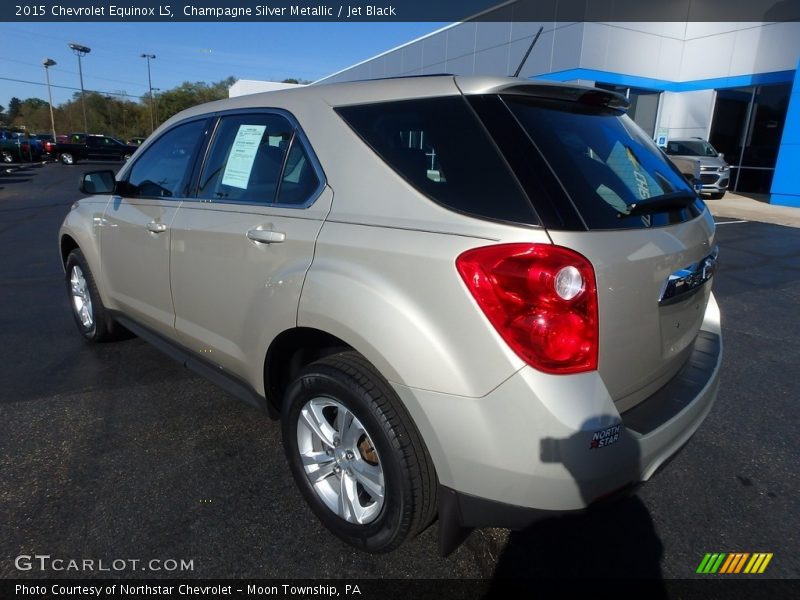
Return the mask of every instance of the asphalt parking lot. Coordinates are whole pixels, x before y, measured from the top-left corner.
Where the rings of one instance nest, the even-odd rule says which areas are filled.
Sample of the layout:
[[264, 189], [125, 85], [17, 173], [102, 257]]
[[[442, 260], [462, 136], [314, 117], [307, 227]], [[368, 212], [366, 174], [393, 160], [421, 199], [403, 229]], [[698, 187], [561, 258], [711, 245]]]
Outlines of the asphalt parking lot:
[[[57, 248], [56, 230], [77, 193], [78, 174], [97, 165], [31, 165], [0, 176], [0, 439], [0, 578], [97, 575], [17, 570], [14, 559], [21, 554], [45, 554], [63, 558], [192, 560], [194, 569], [171, 576], [326, 578], [330, 577], [445, 578], [568, 576], [691, 578], [706, 552], [772, 552], [769, 577], [800, 578], [800, 446], [797, 442], [800, 392], [800, 229], [756, 222], [726, 222], [718, 227], [721, 263], [714, 286], [723, 314], [725, 359], [718, 401], [704, 425], [682, 452], [632, 498], [596, 514], [548, 519], [523, 532], [474, 532], [466, 544], [448, 558], [438, 557], [435, 524], [413, 542], [390, 556], [368, 556], [341, 544], [317, 522], [293, 484], [283, 456], [278, 425], [135, 338], [114, 344], [89, 346], [77, 335], [67, 302]], [[127, 569], [114, 575], [154, 577], [164, 574]]]

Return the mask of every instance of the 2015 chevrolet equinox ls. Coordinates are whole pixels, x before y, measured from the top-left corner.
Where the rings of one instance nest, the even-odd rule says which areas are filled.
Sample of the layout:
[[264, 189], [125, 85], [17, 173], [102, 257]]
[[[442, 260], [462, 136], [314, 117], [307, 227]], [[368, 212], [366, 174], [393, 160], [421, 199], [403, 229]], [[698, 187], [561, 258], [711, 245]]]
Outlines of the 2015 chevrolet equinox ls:
[[463, 531], [482, 526], [520, 527], [548, 511], [574, 511], [646, 479], [687, 441], [708, 413], [717, 393], [721, 354], [720, 315], [710, 287], [716, 259], [712, 216], [681, 175], [625, 112], [626, 99], [605, 90], [516, 79], [439, 76], [315, 86], [230, 99], [191, 108], [166, 122], [116, 175], [99, 171], [84, 175], [81, 198], [67, 216], [59, 235], [69, 297], [79, 331], [90, 341], [109, 341], [123, 325], [233, 392], [281, 418], [285, 452], [300, 490], [320, 520], [341, 539], [370, 552], [388, 551], [425, 528], [438, 514], [443, 550], [453, 549]]

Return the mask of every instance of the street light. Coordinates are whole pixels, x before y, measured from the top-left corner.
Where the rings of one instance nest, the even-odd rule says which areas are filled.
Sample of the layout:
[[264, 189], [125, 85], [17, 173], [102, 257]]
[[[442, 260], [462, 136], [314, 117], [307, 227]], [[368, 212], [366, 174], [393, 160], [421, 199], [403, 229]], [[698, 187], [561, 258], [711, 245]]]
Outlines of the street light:
[[151, 135], [154, 130], [154, 110], [153, 91], [151, 79], [150, 62], [151, 59], [155, 59], [157, 55], [144, 53], [140, 55], [141, 58], [145, 58], [147, 62], [148, 81], [149, 95], [150, 99], [151, 125]]
[[88, 47], [75, 43], [71, 43], [67, 45], [75, 53], [78, 58], [81, 92], [82, 105], [84, 120], [84, 132], [88, 134], [88, 123], [85, 102], [85, 96], [82, 72], [82, 67], [81, 58], [92, 50]]
[[[155, 121], [158, 124], [160, 124], [159, 116], [158, 111], [158, 100], [156, 96], [154, 94]], [[152, 88], [153, 93], [154, 92], [160, 92], [162, 88]]]
[[54, 66], [57, 64], [55, 60], [48, 58], [42, 60], [42, 64], [45, 70], [48, 93], [49, 102], [49, 106], [51, 121], [51, 125], [53, 137], [53, 143], [57, 142], [56, 141], [56, 132], [54, 122], [54, 118], [52, 98], [49, 76], [49, 67]]

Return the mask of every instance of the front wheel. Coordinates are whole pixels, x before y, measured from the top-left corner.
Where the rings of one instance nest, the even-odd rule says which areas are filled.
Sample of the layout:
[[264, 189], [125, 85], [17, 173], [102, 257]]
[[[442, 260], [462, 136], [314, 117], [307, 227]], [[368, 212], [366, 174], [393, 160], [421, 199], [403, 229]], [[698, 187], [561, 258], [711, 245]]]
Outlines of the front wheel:
[[90, 342], [101, 342], [110, 341], [118, 337], [119, 330], [106, 310], [103, 304], [87, 262], [81, 251], [75, 248], [69, 255], [66, 262], [66, 284], [73, 316], [80, 332]]
[[436, 509], [436, 477], [434, 468], [419, 433], [398, 397], [378, 371], [360, 355], [354, 352], [343, 352], [320, 360], [308, 366], [287, 390], [282, 413], [282, 424], [284, 448], [295, 480], [313, 511], [326, 527], [348, 544], [365, 551], [377, 553], [393, 550], [408, 538], [421, 532], [433, 519]]
[[75, 162], [74, 156], [70, 153], [62, 153], [60, 156], [60, 161], [65, 165], [73, 165]]

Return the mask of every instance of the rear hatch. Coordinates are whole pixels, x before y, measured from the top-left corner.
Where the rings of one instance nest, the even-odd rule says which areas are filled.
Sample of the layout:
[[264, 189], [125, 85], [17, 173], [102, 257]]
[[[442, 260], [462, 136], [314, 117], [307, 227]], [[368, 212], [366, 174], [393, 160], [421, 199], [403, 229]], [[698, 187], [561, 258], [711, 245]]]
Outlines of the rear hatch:
[[599, 372], [621, 412], [634, 406], [667, 382], [686, 361], [701, 325], [709, 297], [715, 257], [713, 219], [686, 180], [646, 134], [625, 114], [626, 102], [621, 96], [592, 88], [515, 83], [490, 92], [471, 93], [465, 89], [467, 99], [486, 126], [533, 203], [535, 210], [554, 243], [580, 252], [593, 264], [596, 276], [599, 319]]

